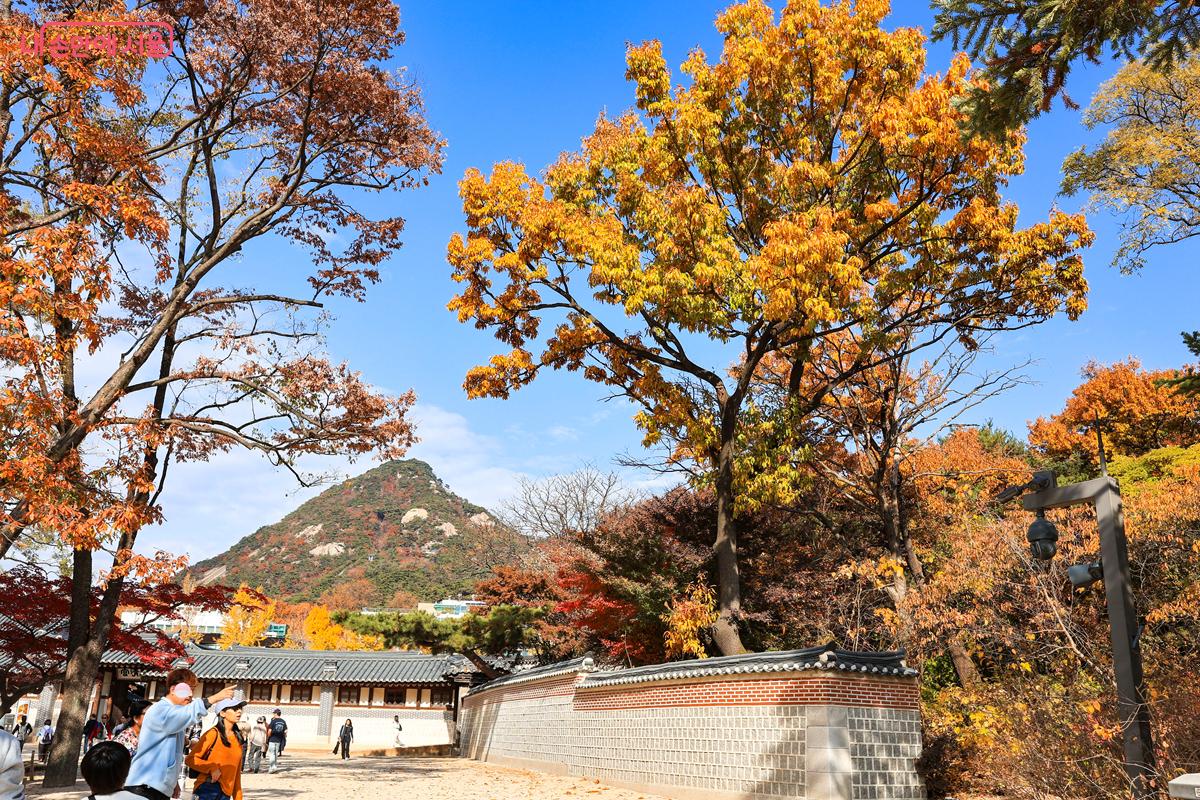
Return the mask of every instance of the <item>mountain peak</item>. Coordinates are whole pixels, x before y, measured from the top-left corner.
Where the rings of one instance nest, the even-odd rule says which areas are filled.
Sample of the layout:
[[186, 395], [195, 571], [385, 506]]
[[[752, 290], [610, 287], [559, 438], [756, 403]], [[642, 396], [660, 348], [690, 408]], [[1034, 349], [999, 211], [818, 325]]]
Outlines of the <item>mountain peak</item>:
[[330, 487], [275, 522], [244, 537], [224, 553], [196, 564], [191, 573], [202, 583], [261, 586], [267, 595], [292, 602], [323, 601], [335, 606], [390, 605], [395, 598], [412, 596], [429, 601], [466, 590], [488, 572], [478, 564], [477, 553], [502, 541], [504, 546], [522, 550], [526, 542], [496, 521], [487, 510], [451, 492], [428, 463], [415, 459], [391, 460]]

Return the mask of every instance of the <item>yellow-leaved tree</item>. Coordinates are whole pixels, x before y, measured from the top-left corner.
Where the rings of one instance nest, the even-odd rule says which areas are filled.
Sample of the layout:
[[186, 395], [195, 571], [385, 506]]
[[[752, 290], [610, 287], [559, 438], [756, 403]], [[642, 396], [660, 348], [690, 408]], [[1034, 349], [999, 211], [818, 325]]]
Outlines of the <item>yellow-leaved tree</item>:
[[[1086, 285], [1077, 251], [1092, 239], [1082, 217], [1053, 212], [1047, 221], [1017, 229], [1018, 208], [999, 196], [1005, 180], [1023, 169], [1021, 133], [994, 140], [963, 138], [956, 101], [973, 86], [968, 61], [958, 56], [944, 76], [924, 76], [924, 38], [916, 29], [883, 30], [888, 2], [793, 0], [777, 16], [764, 2], [755, 0], [730, 7], [716, 19], [725, 47], [714, 62], [697, 48], [682, 65], [685, 81], [674, 86], [658, 41], [629, 48], [627, 76], [635, 83], [637, 109], [614, 119], [602, 116], [580, 151], [563, 155], [539, 180], [514, 163], [497, 164], [489, 176], [470, 169], [459, 185], [468, 231], [452, 238], [447, 255], [462, 290], [449, 305], [461, 320], [489, 330], [509, 349], [470, 371], [464, 386], [471, 396], [506, 397], [546, 368], [576, 370], [635, 402], [647, 446], [668, 445], [671, 461], [702, 473], [716, 491], [718, 614], [712, 639], [723, 654], [741, 653], [737, 510], [753, 506], [754, 497], [737, 492], [739, 437], [760, 434], [742, 422], [758, 368], [769, 355], [788, 360], [788, 385], [795, 414], [818, 406], [831, 387], [886, 360], [951, 336], [970, 344], [979, 332], [1026, 326], [1064, 310], [1074, 318], [1085, 308]], [[804, 377], [823, 338], [853, 329], [864, 346], [818, 386]], [[894, 347], [901, 330], [912, 347]]]
[[221, 635], [217, 643], [220, 649], [229, 649], [234, 646], [254, 646], [261, 643], [274, 616], [276, 603], [262, 595], [262, 586], [253, 591], [249, 590], [246, 584], [241, 584], [223, 623]]
[[698, 580], [688, 587], [683, 596], [674, 598], [664, 618], [667, 628], [664, 634], [664, 644], [668, 659], [689, 658], [708, 658], [702, 638], [715, 622], [717, 617], [715, 595], [711, 588]]
[[309, 649], [318, 650], [383, 650], [383, 642], [381, 637], [374, 635], [361, 635], [345, 628], [332, 620], [328, 608], [322, 605], [316, 605], [308, 613], [303, 624], [304, 634]]

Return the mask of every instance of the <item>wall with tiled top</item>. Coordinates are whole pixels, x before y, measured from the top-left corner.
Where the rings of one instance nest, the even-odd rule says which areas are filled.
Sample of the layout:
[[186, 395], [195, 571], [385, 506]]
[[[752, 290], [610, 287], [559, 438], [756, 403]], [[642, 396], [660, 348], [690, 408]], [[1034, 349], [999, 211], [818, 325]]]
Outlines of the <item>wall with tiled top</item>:
[[827, 670], [677, 678], [620, 685], [587, 685], [585, 672], [551, 675], [477, 690], [464, 700], [459, 730], [464, 757], [588, 777], [669, 797], [709, 800], [741, 798], [810, 798], [814, 800], [923, 800], [924, 793], [913, 764], [920, 752], [920, 721], [914, 677], [866, 676]]

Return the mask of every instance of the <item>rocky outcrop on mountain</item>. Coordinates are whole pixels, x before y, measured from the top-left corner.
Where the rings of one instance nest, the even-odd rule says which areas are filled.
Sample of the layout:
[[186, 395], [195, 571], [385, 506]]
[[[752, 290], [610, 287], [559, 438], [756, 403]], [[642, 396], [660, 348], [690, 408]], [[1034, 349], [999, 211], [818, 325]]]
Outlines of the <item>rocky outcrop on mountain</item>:
[[396, 459], [332, 487], [304, 503], [277, 523], [260, 528], [220, 555], [195, 564], [190, 573], [198, 581], [261, 586], [267, 595], [292, 602], [321, 600], [336, 595], [353, 598], [360, 606], [385, 606], [400, 593], [431, 601], [466, 590], [490, 572], [491, 565], [518, 558], [529, 542], [497, 521], [488, 511], [452, 493], [424, 461]]

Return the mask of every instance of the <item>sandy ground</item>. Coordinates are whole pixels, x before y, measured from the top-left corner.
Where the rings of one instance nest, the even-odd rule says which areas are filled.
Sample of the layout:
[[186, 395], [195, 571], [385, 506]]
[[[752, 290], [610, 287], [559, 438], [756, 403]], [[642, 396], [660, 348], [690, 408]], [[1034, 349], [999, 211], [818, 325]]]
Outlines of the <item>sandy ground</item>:
[[[548, 775], [531, 771], [505, 768], [463, 759], [447, 758], [352, 758], [346, 762], [336, 757], [285, 756], [280, 762], [280, 771], [275, 774], [247, 774], [242, 777], [245, 800], [313, 798], [352, 798], [356, 800], [393, 800], [397, 798], [419, 798], [423, 800], [558, 800], [563, 797], [583, 800], [658, 800], [658, 796], [617, 789], [592, 780]], [[30, 787], [27, 794], [39, 800], [78, 800], [89, 793], [81, 780], [75, 790], [46, 790]], [[186, 800], [191, 796], [189, 791], [182, 796]]]

